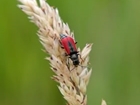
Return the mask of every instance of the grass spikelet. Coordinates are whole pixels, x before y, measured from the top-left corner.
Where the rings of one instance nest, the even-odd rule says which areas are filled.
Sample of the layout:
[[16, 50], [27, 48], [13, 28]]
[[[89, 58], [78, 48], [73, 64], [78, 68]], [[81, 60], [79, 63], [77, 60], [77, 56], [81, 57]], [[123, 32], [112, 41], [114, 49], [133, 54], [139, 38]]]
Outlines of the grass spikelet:
[[[38, 5], [37, 0], [19, 0], [20, 4], [18, 6], [23, 12], [27, 14], [30, 21], [34, 23], [39, 29], [37, 33], [39, 37], [40, 41], [44, 48], [46, 53], [47, 53], [51, 56], [46, 58], [46, 59], [50, 61], [50, 64], [52, 71], [56, 74], [51, 78], [55, 81], [59, 83], [58, 87], [65, 100], [66, 100], [68, 105], [87, 105], [87, 97], [86, 93], [87, 87], [92, 71], [92, 69], [88, 70], [89, 58], [89, 54], [91, 50], [92, 44], [86, 44], [85, 48], [80, 52], [79, 50], [80, 57], [79, 55], [80, 64], [81, 66], [76, 67], [72, 70], [69, 69], [74, 67], [70, 59], [69, 66], [69, 68], [68, 69], [67, 61], [69, 59], [66, 55], [65, 57], [65, 52], [62, 48], [59, 41], [60, 41], [60, 34], [64, 34], [71, 37], [75, 40], [74, 37], [74, 33], [70, 31], [68, 24], [65, 24], [62, 20], [59, 15], [58, 9], [50, 6], [45, 0], [39, 0], [39, 4]], [[106, 104], [101, 104], [104, 105]]]

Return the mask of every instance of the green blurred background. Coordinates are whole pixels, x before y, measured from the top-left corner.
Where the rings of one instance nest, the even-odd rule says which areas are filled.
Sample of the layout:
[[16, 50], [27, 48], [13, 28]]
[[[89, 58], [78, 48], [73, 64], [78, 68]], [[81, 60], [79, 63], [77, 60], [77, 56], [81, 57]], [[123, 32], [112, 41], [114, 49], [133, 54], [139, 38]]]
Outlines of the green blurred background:
[[[71, 29], [75, 33], [75, 37], [80, 47], [83, 48], [85, 44], [93, 42], [94, 44], [92, 51], [90, 55], [90, 60], [93, 71], [92, 76], [90, 82], [88, 86], [88, 105], [100, 105], [102, 98], [105, 99], [108, 105], [140, 105], [140, 0], [73, 0], [48, 0], [49, 4], [58, 8], [61, 16], [64, 22], [68, 22]], [[56, 86], [58, 84], [53, 81], [50, 78], [53, 74], [49, 67], [49, 62], [45, 60], [46, 54], [40, 50], [44, 47], [42, 47], [36, 34], [37, 28], [34, 24], [30, 23], [26, 16], [17, 6], [18, 2], [15, 0], [0, 0], [0, 105], [65, 105], [65, 102], [61, 95]]]

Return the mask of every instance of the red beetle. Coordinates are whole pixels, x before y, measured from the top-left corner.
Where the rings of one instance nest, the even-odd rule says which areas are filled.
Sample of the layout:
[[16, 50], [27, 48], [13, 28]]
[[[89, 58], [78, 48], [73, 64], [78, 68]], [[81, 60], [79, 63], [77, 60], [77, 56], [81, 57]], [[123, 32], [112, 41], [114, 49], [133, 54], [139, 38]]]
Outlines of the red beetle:
[[60, 38], [61, 40], [60, 41], [62, 45], [62, 46], [65, 50], [67, 55], [69, 55], [69, 58], [73, 61], [73, 65], [78, 66], [79, 64], [78, 52], [76, 46], [76, 42], [74, 42], [74, 39], [72, 37], [64, 35], [65, 34], [60, 34]]

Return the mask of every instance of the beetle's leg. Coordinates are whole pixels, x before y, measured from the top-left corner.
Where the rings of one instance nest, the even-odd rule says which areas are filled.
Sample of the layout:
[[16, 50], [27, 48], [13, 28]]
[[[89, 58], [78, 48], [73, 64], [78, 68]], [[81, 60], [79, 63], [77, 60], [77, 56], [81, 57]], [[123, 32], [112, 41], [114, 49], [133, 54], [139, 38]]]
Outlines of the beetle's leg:
[[77, 42], [74, 43], [77, 44]]
[[66, 52], [65, 55], [65, 56], [69, 56]]
[[84, 62], [84, 61], [81, 56], [81, 54], [78, 54], [82, 62]]
[[77, 65], [83, 68], [88, 68], [89, 69], [91, 68], [87, 66]]
[[69, 57], [67, 60], [66, 66], [67, 64], [67, 66], [70, 71], [70, 68]]
[[60, 45], [62, 45], [61, 41], [59, 40]]
[[69, 71], [71, 71], [75, 69], [75, 66], [74, 68]]
[[69, 59], [68, 57], [68, 68], [70, 71], [70, 66]]
[[63, 48], [65, 47], [61, 46], [62, 49], [65, 49]]
[[63, 50], [64, 48], [62, 45], [61, 41], [59, 40], [60, 45]]
[[69, 61], [70, 57], [66, 52], [65, 55], [67, 57], [66, 64], [67, 67], [70, 71], [70, 65]]

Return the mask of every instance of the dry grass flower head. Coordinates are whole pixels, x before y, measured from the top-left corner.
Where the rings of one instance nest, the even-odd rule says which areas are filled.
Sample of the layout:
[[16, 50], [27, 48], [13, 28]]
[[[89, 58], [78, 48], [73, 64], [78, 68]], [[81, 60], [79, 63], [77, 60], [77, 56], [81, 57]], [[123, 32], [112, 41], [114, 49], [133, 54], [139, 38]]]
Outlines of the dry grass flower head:
[[[65, 24], [61, 19], [59, 15], [58, 9], [53, 7], [49, 6], [50, 5], [44, 1], [46, 0], [39, 0], [39, 4], [38, 5], [37, 0], [19, 0], [20, 4], [18, 6], [23, 12], [27, 14], [31, 22], [33, 22], [39, 29], [37, 33], [40, 39], [40, 41], [44, 48], [44, 51], [50, 55], [50, 57], [45, 58], [50, 61], [51, 68], [55, 75], [51, 78], [60, 84], [58, 87], [64, 98], [67, 102], [68, 105], [87, 105], [87, 94], [86, 96], [87, 87], [91, 74], [92, 69], [88, 70], [89, 58], [89, 54], [91, 50], [92, 44], [86, 44], [86, 45], [82, 51], [80, 51], [80, 47], [79, 49], [78, 47], [80, 66], [75, 67], [70, 59], [69, 61], [69, 68], [67, 64], [68, 64], [68, 56], [65, 56], [65, 50], [61, 47], [60, 40], [60, 34], [64, 34], [64, 35], [72, 37], [75, 41], [74, 37], [74, 33], [70, 31], [68, 24]], [[73, 67], [74, 69], [72, 70], [68, 69]]]
[[107, 105], [105, 100], [102, 99], [102, 101], [101, 105]]

